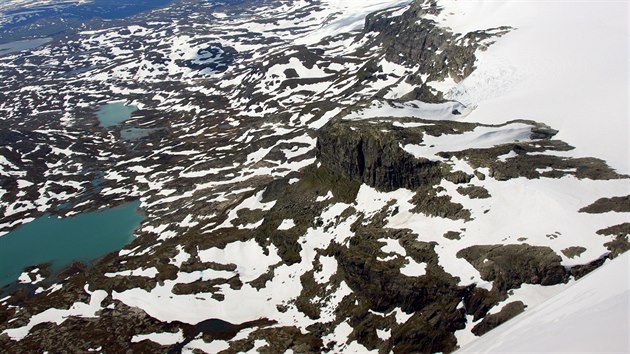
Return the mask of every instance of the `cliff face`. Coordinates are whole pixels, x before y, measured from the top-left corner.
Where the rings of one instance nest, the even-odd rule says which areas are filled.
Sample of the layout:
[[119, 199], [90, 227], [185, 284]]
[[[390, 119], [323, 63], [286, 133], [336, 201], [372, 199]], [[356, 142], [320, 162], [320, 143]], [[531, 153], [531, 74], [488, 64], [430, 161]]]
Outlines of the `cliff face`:
[[366, 17], [365, 32], [378, 32], [377, 40], [382, 42], [386, 59], [391, 62], [404, 65], [417, 65], [422, 73], [428, 74], [429, 80], [440, 81], [450, 76], [456, 81], [460, 81], [473, 71], [476, 58], [475, 53], [478, 49], [487, 47], [497, 38], [509, 32], [512, 28], [507, 26], [480, 31], [475, 31], [463, 34], [453, 33], [437, 25], [429, 16], [441, 12], [440, 8], [432, 1], [416, 1], [395, 21], [381, 13], [374, 13]]
[[423, 185], [431, 185], [440, 180], [443, 172], [439, 162], [416, 158], [402, 149], [400, 145], [400, 131], [394, 130], [387, 130], [381, 125], [369, 123], [362, 124], [339, 121], [328, 125], [319, 132], [317, 147], [317, 156], [323, 165], [335, 172], [383, 191], [390, 191], [400, 188], [414, 189]]

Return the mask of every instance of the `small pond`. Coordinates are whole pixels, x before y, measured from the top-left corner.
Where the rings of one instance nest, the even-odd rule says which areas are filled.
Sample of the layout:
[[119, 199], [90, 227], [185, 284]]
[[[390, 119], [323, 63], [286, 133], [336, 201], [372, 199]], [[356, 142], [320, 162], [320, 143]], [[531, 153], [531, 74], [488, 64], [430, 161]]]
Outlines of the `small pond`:
[[138, 110], [137, 106], [131, 105], [126, 105], [121, 102], [114, 102], [101, 105], [96, 114], [100, 124], [103, 127], [111, 127], [116, 126], [130, 118], [132, 113]]

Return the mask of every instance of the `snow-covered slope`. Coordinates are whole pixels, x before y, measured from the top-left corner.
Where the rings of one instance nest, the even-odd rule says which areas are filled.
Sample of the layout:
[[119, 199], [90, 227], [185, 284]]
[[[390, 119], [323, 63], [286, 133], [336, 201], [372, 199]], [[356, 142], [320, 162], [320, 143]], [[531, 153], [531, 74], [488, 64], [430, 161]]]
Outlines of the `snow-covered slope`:
[[576, 147], [572, 155], [595, 156], [605, 159], [622, 174], [630, 172], [628, 109], [628, 1], [486, 1], [482, 0], [460, 1], [438, 1], [444, 10], [435, 18], [441, 25], [450, 27], [456, 32], [465, 33], [472, 30], [508, 25], [517, 28], [485, 51], [478, 53], [477, 71], [453, 88], [447, 96], [478, 107], [466, 119], [490, 123], [499, 123], [511, 118], [537, 119], [561, 131], [557, 137]]
[[413, 0], [365, 0], [361, 1], [349, 0], [324, 0], [322, 2], [326, 10], [320, 14], [322, 19], [321, 24], [317, 29], [310, 31], [307, 35], [296, 40], [296, 44], [315, 44], [320, 41], [325, 37], [353, 31], [363, 27], [366, 15], [373, 12], [387, 8], [398, 7], [409, 3]]
[[460, 349], [457, 353], [612, 353], [630, 353], [630, 254], [626, 253], [611, 261], [562, 292], [541, 304], [530, 309], [526, 312]]

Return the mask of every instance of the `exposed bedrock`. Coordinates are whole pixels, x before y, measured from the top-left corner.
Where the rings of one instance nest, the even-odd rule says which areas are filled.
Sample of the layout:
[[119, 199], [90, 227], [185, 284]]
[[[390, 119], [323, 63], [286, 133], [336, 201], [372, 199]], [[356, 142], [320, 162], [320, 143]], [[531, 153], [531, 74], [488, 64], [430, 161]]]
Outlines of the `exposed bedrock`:
[[[397, 309], [405, 313], [413, 314], [404, 325], [389, 325], [392, 330], [391, 345], [394, 353], [423, 352], [452, 352], [456, 347], [456, 339], [453, 333], [465, 327], [465, 309], [459, 306], [464, 298], [469, 296], [470, 288], [458, 286], [458, 279], [447, 273], [438, 265], [438, 257], [434, 250], [435, 244], [415, 240], [417, 236], [405, 231], [368, 227], [358, 227], [354, 237], [349, 240], [347, 246], [333, 246], [332, 250], [339, 264], [339, 271], [344, 280], [353, 291], [360, 304], [364, 304], [364, 309], [355, 309], [351, 322], [360, 343], [370, 347], [376, 347], [368, 334], [373, 332], [371, 321], [366, 321], [372, 314], [379, 313], [386, 314]], [[401, 257], [389, 262], [381, 262], [378, 257], [386, 256], [380, 252], [382, 238], [398, 239], [400, 244], [415, 261], [426, 263], [426, 274], [419, 276], [404, 276], [399, 270], [405, 258]]]
[[515, 301], [505, 305], [498, 313], [488, 315], [483, 318], [472, 330], [475, 335], [480, 336], [484, 334], [498, 326], [506, 322], [524, 311], [526, 307], [523, 302], [519, 301]]
[[402, 149], [394, 131], [383, 131], [379, 125], [361, 124], [359, 129], [353, 124], [341, 121], [329, 124], [320, 130], [317, 146], [318, 157], [322, 164], [333, 171], [366, 184], [380, 190], [391, 191], [400, 188], [414, 189], [423, 185], [432, 185], [443, 177], [443, 168], [439, 162], [416, 158]]
[[582, 208], [579, 211], [581, 212], [594, 214], [610, 212], [612, 211], [617, 212], [630, 212], [630, 195], [625, 196], [621, 196], [609, 198], [600, 198], [590, 205]]
[[458, 252], [457, 256], [465, 259], [480, 272], [482, 279], [489, 281], [494, 281], [494, 286], [501, 291], [519, 287], [523, 283], [531, 284], [552, 285], [562, 283], [568, 280], [569, 274], [561, 263], [562, 258], [549, 247], [533, 246], [526, 244], [514, 244], [512, 245], [482, 245], [469, 247]]
[[430, 74], [430, 79], [439, 81], [450, 76], [458, 81], [466, 77], [473, 71], [476, 58], [474, 53], [480, 48], [484, 48], [491, 44], [495, 39], [510, 31], [511, 27], [502, 27], [480, 31], [475, 31], [461, 35], [449, 31], [439, 26], [432, 20], [427, 18], [427, 15], [434, 15], [440, 12], [440, 9], [429, 1], [417, 1], [412, 3], [410, 9], [406, 11], [395, 21], [379, 12], [368, 15], [365, 22], [365, 32], [379, 32], [377, 39], [381, 42], [384, 49], [386, 59], [392, 62], [405, 65], [418, 65], [422, 73]]

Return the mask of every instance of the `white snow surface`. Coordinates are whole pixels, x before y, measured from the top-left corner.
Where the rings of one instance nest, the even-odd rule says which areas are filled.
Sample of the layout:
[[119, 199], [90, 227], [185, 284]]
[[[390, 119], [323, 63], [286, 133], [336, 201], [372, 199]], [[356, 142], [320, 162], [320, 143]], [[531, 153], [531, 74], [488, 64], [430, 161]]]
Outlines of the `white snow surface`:
[[566, 290], [495, 329], [461, 349], [459, 353], [630, 353], [629, 338], [630, 284], [630, 253], [625, 253], [580, 280]]
[[215, 248], [199, 251], [199, 257], [202, 262], [214, 262], [224, 264], [228, 264], [233, 263], [237, 265], [237, 271], [240, 275], [240, 279], [245, 282], [254, 280], [265, 273], [271, 265], [275, 264], [281, 261], [277, 254], [276, 247], [272, 244], [269, 248], [269, 255], [265, 255], [265, 251], [254, 239], [244, 242], [240, 241], [227, 244], [224, 249]]
[[427, 264], [423, 262], [419, 263], [414, 260], [410, 257], [407, 257], [407, 264], [400, 269], [400, 272], [404, 275], [412, 277], [418, 277], [426, 274], [426, 266]]
[[514, 123], [499, 127], [488, 127], [480, 126], [469, 132], [465, 132], [461, 134], [443, 135], [436, 137], [429, 135], [424, 136], [422, 145], [407, 144], [402, 148], [416, 157], [425, 158], [436, 160], [440, 159], [436, 154], [439, 152], [448, 152], [459, 151], [469, 149], [481, 149], [490, 148], [494, 146], [521, 141], [529, 141], [531, 133], [532, 126], [521, 123]]
[[48, 309], [31, 317], [27, 325], [21, 327], [8, 329], [7, 329], [1, 333], [7, 334], [12, 340], [21, 340], [27, 336], [32, 328], [39, 324], [49, 322], [53, 322], [58, 325], [62, 323], [68, 318], [72, 316], [89, 318], [92, 317], [97, 317], [97, 313], [101, 308], [101, 303], [108, 295], [106, 291], [102, 290], [97, 290], [91, 293], [88, 289], [88, 285], [85, 286], [85, 291], [91, 295], [89, 304], [81, 302], [76, 302], [68, 309], [58, 309], [54, 308]]
[[324, 6], [329, 13], [322, 24], [321, 27], [305, 36], [296, 40], [296, 44], [314, 44], [322, 40], [323, 38], [341, 33], [359, 30], [363, 27], [365, 18], [369, 13], [388, 8], [405, 5], [411, 2], [411, 0], [364, 0], [360, 1], [352, 0], [322, 0]]
[[150, 268], [144, 269], [141, 268], [133, 270], [126, 270], [117, 272], [113, 272], [105, 273], [105, 276], [108, 277], [125, 276], [126, 277], [131, 276], [135, 276], [153, 278], [159, 273], [156, 267], [150, 267]]
[[[391, 103], [387, 102], [373, 101], [370, 106], [361, 109], [344, 117], [347, 120], [357, 120], [384, 117], [415, 117], [430, 120], [453, 120], [458, 119], [469, 114], [470, 110], [459, 102], [431, 103], [427, 103], [419, 101], [413, 101], [402, 103]], [[460, 111], [460, 115], [453, 115], [454, 110]]]
[[[484, 180], [473, 179], [470, 183], [486, 188], [492, 197], [488, 199], [471, 199], [458, 193], [456, 184], [444, 180], [440, 185], [454, 201], [471, 211], [472, 220], [467, 221], [428, 216], [411, 212], [413, 206], [410, 202], [414, 194], [411, 190], [401, 189], [387, 193], [379, 192], [367, 186], [361, 186], [358, 194], [356, 207], [367, 216], [371, 216], [394, 199], [399, 210], [397, 214], [387, 217], [387, 227], [411, 229], [422, 241], [439, 243], [435, 249], [439, 257], [439, 264], [449, 273], [460, 278], [460, 284], [464, 286], [473, 283], [480, 287], [490, 288], [492, 284], [481, 279], [479, 272], [463, 259], [456, 257], [457, 252], [472, 245], [526, 243], [533, 245], [549, 247], [562, 257], [563, 266], [587, 263], [608, 252], [604, 244], [613, 238], [601, 236], [594, 237], [597, 230], [627, 221], [628, 213], [611, 213], [599, 214], [577, 213], [578, 209], [603, 196], [622, 195], [627, 192], [628, 180], [594, 181], [567, 176], [559, 179], [544, 178], [531, 180], [523, 178], [501, 181], [488, 178]], [[393, 257], [407, 256], [396, 240], [380, 239], [384, 244], [381, 250]], [[561, 251], [571, 246], [584, 246], [587, 250], [579, 256], [572, 259], [566, 257]], [[532, 288], [517, 292], [527, 305], [541, 300], [529, 301], [533, 297]], [[449, 240], [444, 238], [444, 233], [454, 230], [464, 230], [461, 240]], [[471, 168], [465, 161], [451, 161], [456, 169], [470, 173]], [[394, 258], [385, 257], [384, 262]], [[416, 267], [417, 272], [421, 271], [421, 267]]]
[[152, 341], [161, 345], [171, 345], [175, 344], [184, 340], [183, 331], [181, 330], [175, 333], [167, 332], [159, 333], [139, 334], [132, 337], [131, 343], [140, 342], [144, 340], [148, 340]]
[[517, 28], [501, 38], [486, 51], [477, 53], [476, 70], [446, 95], [476, 109], [465, 119], [486, 123], [501, 123], [511, 119], [530, 119], [545, 123], [560, 131], [556, 137], [576, 147], [575, 155], [603, 158], [621, 173], [629, 173], [628, 73], [628, 2], [608, 0], [600, 1], [503, 1], [473, 0], [461, 1], [445, 0], [438, 3], [444, 9], [435, 21], [460, 33], [506, 25]]
[[281, 223], [278, 228], [278, 230], [288, 230], [292, 228], [296, 225], [293, 219], [284, 219]]

